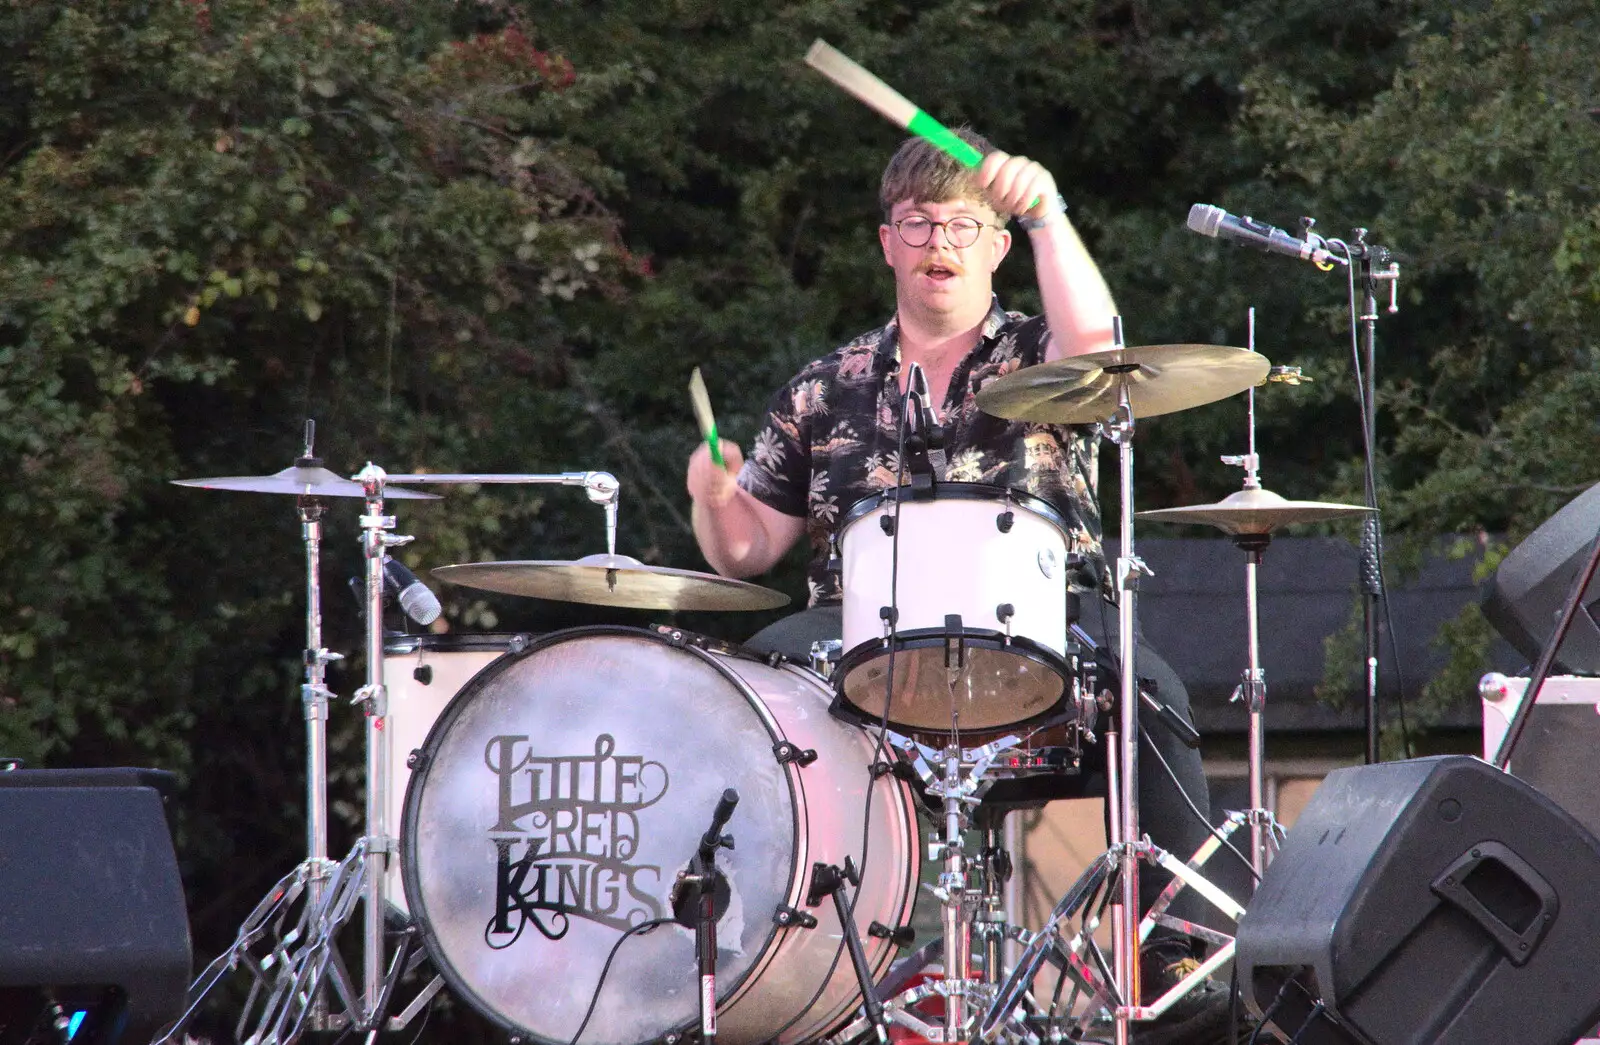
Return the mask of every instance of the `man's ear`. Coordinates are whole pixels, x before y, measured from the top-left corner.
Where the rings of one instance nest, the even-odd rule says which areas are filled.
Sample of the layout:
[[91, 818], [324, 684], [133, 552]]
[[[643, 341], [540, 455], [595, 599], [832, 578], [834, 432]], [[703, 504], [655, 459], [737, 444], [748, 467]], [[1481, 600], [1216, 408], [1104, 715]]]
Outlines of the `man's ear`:
[[994, 252], [992, 257], [991, 272], [995, 271], [1008, 254], [1013, 243], [1013, 237], [1011, 231], [1007, 228], [1000, 228], [996, 230], [994, 241]]
[[893, 263], [891, 251], [894, 234], [893, 227], [885, 223], [880, 225], [878, 229], [880, 244], [886, 264], [893, 268]]

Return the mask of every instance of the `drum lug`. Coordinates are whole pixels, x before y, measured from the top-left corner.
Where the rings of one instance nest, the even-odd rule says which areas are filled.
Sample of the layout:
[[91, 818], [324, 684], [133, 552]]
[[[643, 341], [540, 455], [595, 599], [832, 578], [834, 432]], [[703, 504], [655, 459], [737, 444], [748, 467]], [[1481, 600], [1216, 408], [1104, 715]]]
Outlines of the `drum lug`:
[[1014, 526], [1015, 516], [1013, 511], [1008, 508], [996, 516], [996, 528], [1002, 534], [1010, 532]]
[[966, 667], [967, 657], [966, 638], [962, 619], [959, 614], [946, 614], [945, 619], [945, 636], [944, 663], [947, 670], [961, 670]]
[[813, 749], [802, 749], [787, 740], [774, 744], [772, 749], [777, 761], [781, 764], [794, 763], [802, 768], [809, 765], [817, 759], [817, 752]]
[[412, 749], [408, 755], [405, 764], [408, 769], [414, 772], [426, 764], [426, 759], [421, 749]]
[[812, 915], [804, 911], [785, 905], [778, 905], [774, 915], [774, 923], [784, 927], [796, 927], [809, 929], [817, 927], [817, 919]]
[[886, 536], [894, 537], [895, 531], [895, 520], [892, 515], [886, 514], [880, 517], [879, 522], [880, 528]]
[[908, 925], [896, 928], [892, 928], [874, 920], [868, 927], [868, 936], [888, 940], [896, 947], [903, 949], [911, 946], [915, 939], [915, 932], [913, 927]]
[[424, 685], [431, 685], [433, 678], [433, 669], [431, 665], [422, 665], [413, 669], [412, 675], [414, 680]]

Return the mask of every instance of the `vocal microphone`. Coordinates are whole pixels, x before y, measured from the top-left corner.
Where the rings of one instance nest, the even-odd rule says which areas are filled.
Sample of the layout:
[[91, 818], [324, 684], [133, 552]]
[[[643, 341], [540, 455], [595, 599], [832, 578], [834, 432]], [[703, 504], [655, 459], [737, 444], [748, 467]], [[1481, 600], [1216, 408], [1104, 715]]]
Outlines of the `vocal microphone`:
[[924, 368], [916, 362], [912, 362], [908, 367], [907, 396], [915, 410], [915, 425], [930, 449], [937, 449], [943, 446], [943, 429], [935, 420], [931, 400], [931, 395]]
[[409, 568], [386, 554], [383, 559], [384, 578], [386, 590], [396, 595], [398, 603], [409, 619], [422, 626], [429, 625], [441, 615], [442, 607], [438, 598]]
[[1307, 238], [1296, 237], [1285, 231], [1247, 216], [1237, 217], [1216, 206], [1197, 203], [1192, 206], [1186, 224], [1190, 230], [1205, 236], [1227, 240], [1267, 252], [1310, 261], [1324, 271], [1331, 270], [1335, 264], [1346, 264], [1346, 260], [1326, 250], [1326, 241], [1308, 232]]

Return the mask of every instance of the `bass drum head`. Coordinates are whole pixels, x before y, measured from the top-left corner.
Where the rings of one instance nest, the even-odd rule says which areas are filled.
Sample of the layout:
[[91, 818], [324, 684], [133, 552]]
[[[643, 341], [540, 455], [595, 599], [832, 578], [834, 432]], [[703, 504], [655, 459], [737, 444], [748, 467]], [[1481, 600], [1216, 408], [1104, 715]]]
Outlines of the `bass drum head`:
[[[797, 813], [793, 784], [772, 751], [776, 736], [769, 716], [712, 657], [631, 629], [597, 628], [555, 633], [481, 671], [451, 702], [430, 733], [406, 795], [402, 846], [405, 894], [428, 952], [456, 994], [518, 1035], [563, 1045], [578, 1032], [608, 956], [624, 931], [649, 919], [671, 918], [670, 889], [699, 844], [724, 788], [735, 787], [741, 799], [726, 829], [738, 847], [717, 854], [733, 895], [717, 929], [719, 998], [737, 990], [773, 940], [773, 916], [795, 876]], [[697, 969], [693, 931], [671, 923], [621, 942], [582, 1036], [586, 1045], [630, 1045], [682, 1032], [698, 1022]]]

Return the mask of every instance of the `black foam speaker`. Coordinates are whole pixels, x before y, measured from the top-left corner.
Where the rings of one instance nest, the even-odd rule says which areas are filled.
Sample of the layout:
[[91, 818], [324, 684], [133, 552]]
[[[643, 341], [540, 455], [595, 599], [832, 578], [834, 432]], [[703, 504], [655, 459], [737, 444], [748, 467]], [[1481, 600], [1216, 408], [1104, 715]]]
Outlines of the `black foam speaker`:
[[[1535, 663], [1554, 630], [1573, 583], [1600, 531], [1600, 484], [1595, 485], [1560, 509], [1510, 552], [1482, 591], [1481, 611], [1500, 634], [1531, 663]], [[1555, 670], [1561, 674], [1600, 675], [1600, 578], [1595, 578], [1582, 595], [1579, 609], [1556, 657]]]
[[1594, 960], [1600, 927], [1595, 888], [1600, 881], [1600, 842], [1563, 809], [1527, 784], [1472, 757], [1445, 756], [1337, 770], [1328, 776], [1290, 832], [1237, 927], [1237, 968], [1246, 1002], [1278, 1040], [1323, 1045], [1570, 1045], [1600, 1018], [1600, 963]]
[[19, 770], [0, 773], [0, 1044], [71, 1041], [76, 1045], [146, 1042], [183, 1012], [191, 972], [192, 952], [184, 894], [161, 794], [169, 775], [137, 769]]

